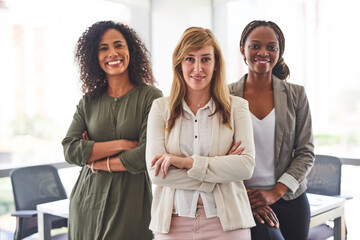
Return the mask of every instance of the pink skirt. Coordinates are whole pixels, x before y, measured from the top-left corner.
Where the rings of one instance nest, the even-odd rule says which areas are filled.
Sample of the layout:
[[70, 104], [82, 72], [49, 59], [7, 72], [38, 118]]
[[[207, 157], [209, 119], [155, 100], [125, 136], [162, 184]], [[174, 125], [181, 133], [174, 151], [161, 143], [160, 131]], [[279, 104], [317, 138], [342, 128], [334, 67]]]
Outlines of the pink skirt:
[[230, 231], [223, 231], [220, 221], [218, 217], [206, 218], [205, 212], [203, 206], [198, 206], [195, 218], [181, 217], [173, 213], [169, 233], [165, 234], [158, 233], [154, 233], [154, 240], [162, 240], [164, 239], [169, 240], [183, 240], [187, 239], [196, 240], [251, 240], [250, 228], [232, 230]]

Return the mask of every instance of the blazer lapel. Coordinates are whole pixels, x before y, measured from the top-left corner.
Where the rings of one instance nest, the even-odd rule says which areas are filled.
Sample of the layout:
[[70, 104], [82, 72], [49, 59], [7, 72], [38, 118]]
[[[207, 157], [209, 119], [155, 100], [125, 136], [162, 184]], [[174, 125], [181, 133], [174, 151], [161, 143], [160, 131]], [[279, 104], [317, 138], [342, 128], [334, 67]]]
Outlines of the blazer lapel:
[[[221, 121], [220, 114], [216, 113], [216, 114], [212, 116], [212, 120], [211, 139], [209, 156], [214, 156], [218, 155], [219, 151], [219, 145], [222, 145], [218, 143], [221, 138], [220, 133], [220, 126], [224, 125], [219, 121]], [[213, 100], [213, 109], [215, 109], [215, 103]]]
[[180, 115], [175, 121], [174, 127], [173, 128], [171, 132], [170, 130], [169, 137], [169, 138], [167, 146], [168, 152], [171, 152], [178, 156], [182, 156], [180, 149], [180, 137], [181, 121], [182, 117]]
[[287, 95], [285, 85], [285, 81], [283, 81], [274, 76], [272, 76], [272, 81], [274, 93], [275, 117], [275, 151], [275, 163], [277, 163], [283, 138], [286, 123], [287, 103]]

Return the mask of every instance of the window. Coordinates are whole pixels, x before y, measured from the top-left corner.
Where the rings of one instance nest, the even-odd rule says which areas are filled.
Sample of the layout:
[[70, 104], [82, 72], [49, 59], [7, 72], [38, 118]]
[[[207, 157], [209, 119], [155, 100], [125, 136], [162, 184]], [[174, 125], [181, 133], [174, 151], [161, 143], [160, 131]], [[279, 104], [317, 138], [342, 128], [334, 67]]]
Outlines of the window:
[[74, 112], [81, 95], [77, 71], [73, 55], [76, 42], [85, 29], [97, 21], [104, 20], [112, 20], [127, 23], [134, 28], [147, 45], [149, 45], [150, 27], [143, 23], [149, 23], [150, 9], [146, 4], [138, 1], [136, 6], [127, 5], [112, 1], [98, 0], [87, 1], [83, 0], [52, 1], [42, 0], [29, 1], [25, 0], [0, 0], [0, 83], [0, 168], [9, 168], [24, 165], [30, 165], [64, 161], [61, 142], [70, 124]]
[[239, 50], [240, 35], [246, 24], [253, 20], [269, 20], [278, 24], [285, 35], [286, 43], [284, 58], [290, 69], [291, 74], [289, 82], [300, 84], [305, 86], [311, 108], [315, 141], [315, 152], [347, 158], [359, 158], [360, 150], [360, 72], [360, 60], [357, 56], [360, 51], [353, 43], [360, 37], [360, 32], [356, 30], [353, 21], [353, 16], [356, 16], [360, 5], [358, 1], [346, 0], [342, 1], [332, 0], [297, 0], [293, 1], [281, 0], [268, 1], [260, 0], [214, 1], [214, 29], [222, 47], [226, 60], [228, 82], [235, 82], [247, 71], [247, 67], [244, 63]]

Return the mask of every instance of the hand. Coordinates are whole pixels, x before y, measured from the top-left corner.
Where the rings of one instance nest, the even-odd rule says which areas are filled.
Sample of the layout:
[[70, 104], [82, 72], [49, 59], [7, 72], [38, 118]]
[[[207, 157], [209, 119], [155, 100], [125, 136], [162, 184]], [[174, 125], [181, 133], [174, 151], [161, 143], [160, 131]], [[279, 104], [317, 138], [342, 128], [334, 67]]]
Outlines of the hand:
[[241, 146], [242, 141], [241, 140], [237, 142], [234, 141], [231, 148], [228, 152], [227, 155], [241, 155], [241, 154], [245, 148], [246, 147], [240, 147], [239, 149], [240, 144]]
[[268, 206], [273, 204], [281, 198], [276, 194], [274, 194], [274, 192], [270, 190], [258, 189], [247, 189], [247, 191], [250, 202], [252, 209], [255, 209], [259, 207], [263, 207]]
[[87, 131], [84, 131], [82, 135], [83, 140], [88, 141], [89, 141], [89, 137], [87, 133]]
[[279, 228], [279, 222], [277, 218], [275, 213], [273, 211], [269, 206], [264, 206], [266, 207], [259, 207], [255, 209], [252, 210], [254, 217], [262, 224], [266, 223], [265, 222], [265, 221], [271, 226], [277, 228]]
[[170, 166], [172, 165], [180, 169], [184, 169], [185, 168], [189, 169], [192, 167], [193, 163], [193, 159], [190, 157], [181, 157], [170, 154], [163, 154], [159, 155], [156, 155], [152, 161], [151, 162], [151, 167], [155, 166], [155, 176], [157, 176], [161, 168], [162, 174], [162, 178], [163, 180], [166, 176], [168, 172]]

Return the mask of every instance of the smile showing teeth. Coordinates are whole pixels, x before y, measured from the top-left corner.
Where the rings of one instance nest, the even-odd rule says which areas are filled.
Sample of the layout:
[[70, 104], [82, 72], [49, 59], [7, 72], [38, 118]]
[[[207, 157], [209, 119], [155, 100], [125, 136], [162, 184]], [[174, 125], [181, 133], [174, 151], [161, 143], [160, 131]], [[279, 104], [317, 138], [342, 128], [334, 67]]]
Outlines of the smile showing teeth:
[[271, 61], [268, 59], [255, 59], [256, 62], [263, 64], [265, 63], [269, 63]]
[[194, 78], [196, 80], [200, 80], [204, 78], [205, 77], [199, 76], [194, 76], [191, 78]]
[[115, 65], [120, 63], [122, 61], [120, 60], [116, 60], [118, 61], [114, 61], [108, 62], [108, 65]]

